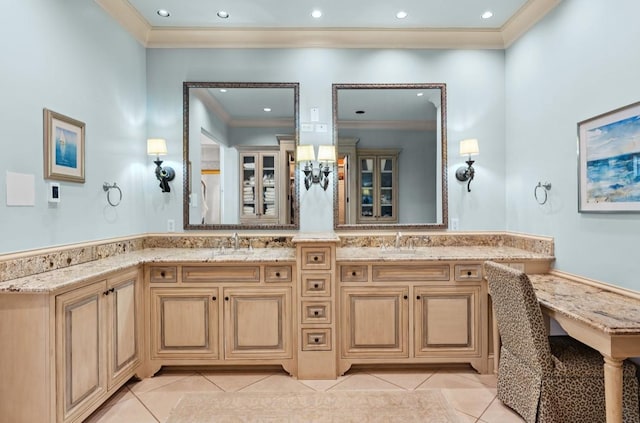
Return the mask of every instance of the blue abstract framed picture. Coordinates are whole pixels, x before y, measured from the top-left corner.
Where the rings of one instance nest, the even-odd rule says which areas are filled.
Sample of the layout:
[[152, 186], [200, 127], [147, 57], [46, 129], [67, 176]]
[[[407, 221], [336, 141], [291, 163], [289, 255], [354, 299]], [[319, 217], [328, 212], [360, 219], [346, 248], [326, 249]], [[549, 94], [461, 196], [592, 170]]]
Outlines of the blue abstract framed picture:
[[640, 212], [640, 102], [638, 102], [589, 119], [578, 123], [579, 159], [579, 212]]
[[85, 165], [84, 161], [85, 139], [85, 124], [79, 121], [44, 108], [44, 179], [51, 179], [85, 183]]

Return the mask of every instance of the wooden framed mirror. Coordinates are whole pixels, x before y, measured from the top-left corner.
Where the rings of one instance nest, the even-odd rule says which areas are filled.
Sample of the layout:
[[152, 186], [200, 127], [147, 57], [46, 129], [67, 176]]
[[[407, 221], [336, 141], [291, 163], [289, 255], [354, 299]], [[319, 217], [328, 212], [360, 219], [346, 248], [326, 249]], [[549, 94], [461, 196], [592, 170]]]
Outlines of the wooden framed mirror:
[[298, 203], [298, 176], [295, 170], [295, 152], [299, 134], [299, 83], [273, 83], [183, 82], [183, 153], [184, 175], [183, 219], [185, 230], [246, 229], [295, 229], [299, 228]]
[[334, 140], [337, 152], [337, 176], [334, 180], [334, 229], [442, 229], [447, 227], [448, 217], [447, 190], [446, 85], [441, 83], [425, 83], [421, 84], [333, 84], [333, 106]]

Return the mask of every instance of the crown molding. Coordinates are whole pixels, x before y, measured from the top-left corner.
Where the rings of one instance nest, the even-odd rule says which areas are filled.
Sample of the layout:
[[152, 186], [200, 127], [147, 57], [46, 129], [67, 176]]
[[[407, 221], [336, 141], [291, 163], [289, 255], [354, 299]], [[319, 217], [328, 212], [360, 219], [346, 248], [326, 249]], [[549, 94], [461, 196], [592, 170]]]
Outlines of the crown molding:
[[329, 28], [204, 28], [152, 27], [127, 0], [95, 0], [101, 7], [147, 48], [393, 48], [418, 49], [504, 49], [514, 42], [562, 0], [530, 0], [502, 27], [498, 29], [460, 28], [424, 28], [402, 29], [352, 28], [343, 29]]

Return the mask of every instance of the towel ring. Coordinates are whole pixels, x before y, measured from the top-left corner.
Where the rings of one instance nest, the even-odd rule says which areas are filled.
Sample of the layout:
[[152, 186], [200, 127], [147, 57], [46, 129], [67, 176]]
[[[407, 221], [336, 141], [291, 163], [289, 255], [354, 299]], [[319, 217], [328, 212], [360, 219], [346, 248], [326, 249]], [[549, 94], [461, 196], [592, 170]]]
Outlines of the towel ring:
[[[543, 185], [541, 182], [537, 182], [539, 183], [534, 187], [534, 197], [537, 203], [541, 205], [547, 204], [546, 203], [548, 199], [548, 192], [551, 188], [551, 183], [547, 182], [546, 181]], [[544, 193], [544, 198], [541, 193], [539, 197], [538, 193], [540, 188], [542, 188], [542, 192]]]
[[[107, 198], [107, 202], [113, 207], [115, 207], [119, 205], [122, 199], [122, 192], [115, 182], [111, 185], [106, 182], [103, 185], [103, 189], [107, 194], [106, 193]], [[118, 191], [118, 200], [115, 202], [110, 198], [111, 190], [113, 189]]]

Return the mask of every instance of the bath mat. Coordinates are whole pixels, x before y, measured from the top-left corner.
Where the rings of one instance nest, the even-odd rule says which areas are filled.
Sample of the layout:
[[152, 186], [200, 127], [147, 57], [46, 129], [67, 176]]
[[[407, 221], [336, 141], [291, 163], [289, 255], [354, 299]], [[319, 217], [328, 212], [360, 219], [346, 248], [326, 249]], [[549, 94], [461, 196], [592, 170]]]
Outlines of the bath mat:
[[442, 394], [437, 390], [410, 391], [384, 391], [314, 392], [279, 393], [275, 392], [226, 392], [192, 393], [186, 394], [172, 411], [166, 423], [300, 423], [304, 422], [323, 423], [388, 423], [392, 422], [403, 423], [421, 422], [438, 423], [457, 423], [458, 419]]

